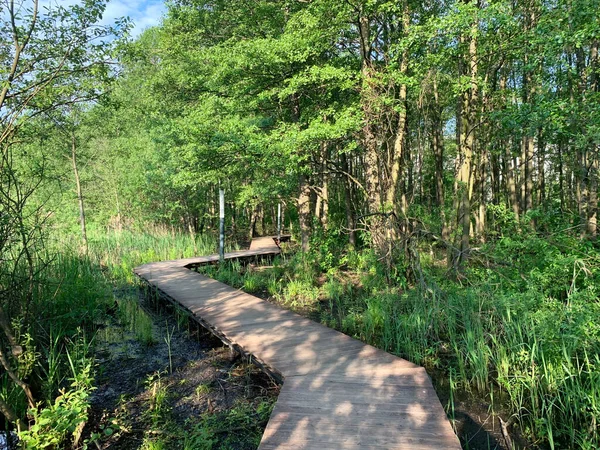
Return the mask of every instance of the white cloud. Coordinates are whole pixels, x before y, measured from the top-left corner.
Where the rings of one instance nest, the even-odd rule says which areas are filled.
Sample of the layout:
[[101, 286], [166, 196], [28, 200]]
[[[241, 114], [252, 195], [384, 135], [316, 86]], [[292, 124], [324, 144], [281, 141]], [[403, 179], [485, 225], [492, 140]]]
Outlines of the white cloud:
[[[166, 11], [166, 8], [163, 0], [109, 0], [102, 18], [101, 24], [106, 25], [113, 23], [118, 18], [125, 17], [129, 17], [133, 23], [132, 36], [137, 37], [145, 29], [160, 24], [162, 18]], [[40, 0], [39, 5], [40, 13], [44, 14], [45, 10], [54, 8], [58, 5], [66, 7], [77, 4], [81, 4], [82, 0]], [[22, 0], [16, 2], [16, 9], [22, 14], [27, 8], [31, 9], [33, 5], [33, 0]], [[4, 21], [8, 19], [8, 0], [0, 0], [0, 21]]]
[[103, 18], [102, 23], [106, 24], [114, 22], [115, 19], [122, 17], [129, 17], [133, 23], [133, 28], [131, 32], [132, 36], [136, 37], [145, 29], [159, 24], [166, 10], [163, 0], [110, 0], [106, 8]]

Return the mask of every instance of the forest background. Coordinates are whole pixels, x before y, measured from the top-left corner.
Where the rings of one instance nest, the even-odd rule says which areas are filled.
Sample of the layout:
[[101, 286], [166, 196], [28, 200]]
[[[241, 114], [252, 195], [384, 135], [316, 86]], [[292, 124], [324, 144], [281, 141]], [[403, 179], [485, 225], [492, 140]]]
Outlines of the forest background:
[[[131, 267], [143, 262], [191, 255], [218, 230], [218, 189], [225, 188], [228, 242], [246, 242], [254, 235], [275, 233], [278, 204], [283, 206], [284, 226], [299, 244], [298, 251], [271, 271], [230, 280], [251, 291], [264, 289], [285, 305], [315, 315], [330, 326], [424, 366], [454, 389], [485, 400], [531, 445], [554, 448], [596, 448], [600, 443], [600, 327], [598, 227], [598, 175], [600, 140], [599, 3], [595, 0], [454, 1], [314, 0], [169, 1], [163, 22], [134, 39], [126, 39], [128, 20], [100, 26], [104, 1], [87, 0], [80, 5], [39, 7], [36, 2], [1, 2], [0, 169], [0, 410], [8, 427], [17, 427], [26, 443], [53, 431], [58, 407], [77, 412], [52, 439], [55, 445], [70, 439], [85, 420], [87, 393], [93, 384], [92, 364], [82, 348], [111, 302], [106, 300], [111, 282], [132, 283]], [[72, 372], [72, 396], [56, 397], [68, 375], [59, 376], [59, 367]], [[216, 276], [236, 278], [225, 270]], [[73, 347], [81, 353], [77, 367]]]

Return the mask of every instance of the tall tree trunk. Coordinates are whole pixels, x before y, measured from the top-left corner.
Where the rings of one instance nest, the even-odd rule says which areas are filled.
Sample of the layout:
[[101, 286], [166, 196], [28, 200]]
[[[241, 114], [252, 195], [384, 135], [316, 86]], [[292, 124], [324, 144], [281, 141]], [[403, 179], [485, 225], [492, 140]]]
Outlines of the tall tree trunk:
[[[449, 221], [450, 228], [450, 235], [453, 236], [458, 233], [458, 228], [460, 224], [460, 201], [459, 196], [460, 192], [459, 175], [462, 164], [462, 157], [460, 151], [462, 145], [463, 133], [463, 126], [462, 97], [456, 103], [455, 119], [456, 117], [455, 141], [458, 152], [455, 159], [453, 171], [454, 178], [453, 189], [453, 195], [452, 210], [454, 214], [454, 219]], [[454, 246], [449, 246], [447, 250], [447, 265], [449, 269], [456, 269], [458, 254], [457, 255], [458, 247]], [[461, 75], [464, 71], [463, 62], [459, 57], [458, 62], [458, 71]]]
[[[321, 223], [322, 225], [322, 217], [321, 215], [323, 203], [323, 195], [322, 186], [318, 191], [313, 194], [315, 198], [314, 205], [314, 216], [317, 222], [315, 223]], [[315, 187], [316, 190], [319, 187]]]
[[431, 142], [435, 165], [435, 172], [436, 204], [440, 215], [441, 229], [441, 234], [442, 238], [445, 243], [449, 242], [450, 234], [445, 213], [445, 200], [444, 177], [444, 152], [443, 129], [441, 114], [441, 106], [439, 102], [439, 96], [437, 79], [434, 75], [433, 80], [433, 98], [434, 102], [432, 107], [431, 118], [431, 124], [432, 128], [431, 132], [432, 138]]
[[[576, 153], [577, 161], [577, 202], [580, 219], [581, 237], [585, 237], [588, 229], [588, 212], [590, 204], [589, 197], [589, 172], [590, 166], [588, 163], [588, 148], [576, 142], [577, 149]], [[585, 102], [587, 79], [587, 75], [585, 65], [586, 64], [584, 52], [582, 48], [576, 49], [576, 67], [578, 75], [578, 84], [577, 89], [578, 97], [577, 102]], [[584, 127], [580, 120], [577, 128]]]
[[365, 185], [367, 193], [367, 197], [368, 209], [370, 213], [379, 213], [382, 209], [382, 200], [379, 167], [380, 169], [380, 161], [378, 153], [378, 145], [375, 127], [375, 112], [373, 108], [374, 97], [378, 94], [375, 87], [374, 72], [371, 59], [371, 35], [369, 18], [362, 15], [359, 19], [360, 43], [362, 62], [361, 75], [362, 73], [362, 83], [361, 100], [364, 117], [363, 133], [365, 156]]
[[[356, 246], [356, 226], [354, 218], [354, 213], [351, 181], [348, 176], [345, 176], [343, 182], [343, 187], [345, 203], [345, 207], [347, 227], [349, 228], [349, 242], [353, 247]], [[342, 169], [346, 174], [350, 174], [350, 168], [348, 162], [347, 156], [345, 153], [341, 153], [340, 158]]]
[[520, 163], [521, 175], [521, 212], [526, 213], [533, 208], [533, 170], [534, 148], [534, 138], [526, 135], [521, 138], [521, 159]]
[[250, 240], [257, 236], [257, 222], [259, 219], [259, 205], [257, 204], [251, 208], [250, 221], [250, 226], [249, 230], [250, 236]]
[[589, 198], [587, 224], [587, 233], [589, 238], [596, 239], [597, 235], [597, 225], [598, 203], [598, 177], [599, 163], [597, 151], [591, 157], [589, 173]]
[[526, 160], [524, 161], [525, 171], [525, 178], [523, 182], [525, 187], [524, 210], [527, 211], [533, 209], [533, 176], [534, 144], [534, 138], [529, 135], [526, 139], [526, 150], [525, 154]]
[[493, 204], [497, 205], [500, 203], [501, 183], [501, 168], [500, 157], [495, 151], [490, 155], [491, 171], [492, 202]]
[[470, 249], [471, 203], [473, 188], [472, 162], [473, 158], [475, 141], [475, 115], [477, 110], [478, 92], [477, 81], [478, 73], [477, 50], [477, 43], [478, 21], [476, 16], [473, 21], [469, 38], [468, 56], [466, 64], [467, 74], [470, 78], [470, 89], [462, 93], [460, 145], [459, 149], [460, 167], [458, 174], [458, 186], [459, 190], [457, 197], [459, 197], [458, 223], [461, 233], [458, 249], [459, 253], [456, 258], [454, 268], [458, 270], [467, 257]]
[[517, 194], [517, 184], [515, 179], [515, 175], [518, 169], [517, 164], [515, 158], [511, 155], [510, 146], [507, 142], [505, 149], [506, 182], [508, 189], [509, 199], [509, 203], [512, 208], [517, 224], [518, 224], [520, 219], [520, 215], [519, 200]]
[[543, 136], [543, 130], [540, 128], [538, 131], [538, 150], [537, 154], [538, 188], [538, 206], [541, 207], [544, 205], [546, 197], [546, 181], [545, 162], [546, 164], [545, 155], [546, 150], [545, 147], [545, 142]]
[[264, 208], [262, 204], [260, 204], [259, 207], [259, 215], [260, 231], [260, 235], [263, 236], [266, 234], [265, 214]]
[[367, 225], [370, 231], [372, 246], [379, 255], [388, 255], [388, 234], [387, 221], [384, 217], [384, 193], [382, 181], [386, 162], [380, 152], [381, 129], [380, 120], [380, 111], [376, 101], [379, 96], [378, 81], [372, 59], [370, 19], [361, 13], [358, 23], [360, 38], [360, 49], [362, 62], [361, 73], [362, 77], [361, 104], [364, 117], [363, 134], [365, 185], [367, 201]]
[[[407, 113], [407, 87], [406, 83], [402, 83], [399, 87], [398, 102], [400, 108], [394, 141], [391, 163], [390, 178], [389, 185], [387, 186], [386, 199], [387, 206], [395, 212], [397, 217], [406, 215], [406, 200], [400, 203], [401, 210], [398, 212], [397, 203], [397, 189], [403, 161], [406, 157]], [[402, 21], [403, 35], [407, 37], [410, 20], [410, 15], [407, 0], [403, 0]], [[399, 60], [399, 71], [401, 78], [406, 75], [408, 68], [408, 49], [406, 45]]]
[[321, 184], [320, 189], [317, 190], [316, 195], [314, 214], [317, 220], [320, 222], [324, 229], [327, 229], [328, 213], [328, 204], [329, 200], [328, 195], [328, 179], [327, 162], [329, 158], [328, 151], [328, 143], [324, 141], [320, 143], [321, 148], [319, 168], [322, 173], [321, 178]]
[[[522, 188], [523, 195], [522, 199], [523, 203], [523, 210], [525, 213], [533, 208], [533, 187], [534, 155], [534, 134], [533, 127], [527, 124], [523, 141], [523, 159], [522, 163], [523, 167]], [[533, 73], [531, 68], [529, 68], [529, 50], [524, 53], [524, 61], [523, 88], [522, 99], [524, 104], [528, 104], [530, 108], [534, 108], [536, 88], [533, 77]], [[529, 35], [536, 25], [537, 19], [537, 8], [534, 1], [526, 6], [524, 22], [524, 34]], [[533, 227], [535, 225], [532, 220]], [[530, 50], [535, 52], [535, 49]]]
[[565, 191], [564, 187], [565, 181], [564, 167], [563, 160], [563, 143], [562, 139], [558, 141], [557, 150], [558, 161], [559, 181], [560, 204], [561, 212], [564, 212], [566, 207], [565, 200]]
[[79, 220], [80, 224], [82, 241], [84, 248], [87, 254], [88, 248], [88, 244], [86, 228], [86, 220], [83, 195], [77, 160], [77, 144], [75, 135], [73, 132], [71, 138], [71, 159], [76, 185], [76, 191], [79, 209]]
[[481, 150], [479, 165], [477, 172], [477, 183], [479, 199], [479, 202], [476, 220], [476, 234], [480, 242], [485, 242], [486, 226], [486, 198], [487, 188], [486, 190], [487, 181], [488, 152], [485, 148]]
[[587, 231], [588, 196], [587, 183], [588, 179], [587, 170], [588, 172], [587, 165], [586, 152], [582, 149], [578, 148], [576, 152], [577, 164], [578, 167], [576, 181], [576, 199], [580, 220], [580, 233], [581, 237], [584, 237]]
[[[597, 236], [598, 195], [598, 174], [600, 162], [599, 163], [598, 144], [591, 140], [588, 151], [589, 157], [589, 200], [587, 222], [587, 229], [588, 237], [595, 240]], [[594, 94], [600, 92], [600, 75], [598, 72], [599, 68], [599, 43], [597, 39], [592, 42], [590, 52], [590, 91]]]
[[300, 190], [297, 203], [301, 237], [301, 245], [302, 251], [307, 252], [309, 249], [309, 239], [311, 227], [310, 209], [310, 192], [311, 192], [307, 177], [302, 174], [299, 178], [299, 186]]
[[329, 212], [329, 178], [327, 174], [324, 175], [322, 190], [321, 188], [322, 204], [322, 211], [321, 222], [324, 230], [328, 230]]

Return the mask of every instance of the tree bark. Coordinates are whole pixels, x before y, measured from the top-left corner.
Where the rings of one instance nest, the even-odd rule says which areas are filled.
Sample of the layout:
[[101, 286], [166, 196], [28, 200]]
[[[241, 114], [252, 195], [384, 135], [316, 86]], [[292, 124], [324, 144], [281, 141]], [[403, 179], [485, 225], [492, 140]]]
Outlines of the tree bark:
[[328, 230], [329, 212], [329, 178], [327, 174], [324, 175], [322, 190], [321, 188], [322, 204], [322, 211], [321, 222], [324, 230]]
[[507, 142], [507, 144], [505, 147], [505, 157], [506, 177], [506, 181], [508, 190], [509, 198], [509, 206], [511, 206], [517, 223], [518, 225], [520, 218], [520, 214], [519, 201], [517, 195], [517, 186], [515, 178], [515, 175], [518, 169], [515, 160], [511, 154], [510, 147]]
[[369, 18], [365, 16], [359, 17], [360, 46], [362, 62], [362, 66], [361, 70], [362, 78], [361, 102], [364, 115], [363, 134], [365, 153], [365, 185], [367, 192], [367, 197], [368, 209], [370, 213], [380, 212], [382, 208], [382, 202], [379, 167], [380, 167], [380, 162], [378, 154], [378, 146], [376, 133], [374, 127], [374, 111], [372, 110], [374, 98], [377, 94], [373, 77], [374, 68], [372, 67], [371, 54], [371, 46], [370, 42], [371, 36]]
[[476, 222], [476, 235], [480, 242], [485, 242], [486, 226], [486, 197], [487, 189], [486, 190], [487, 181], [488, 151], [482, 148], [480, 155], [479, 167], [477, 171], [477, 182], [479, 201]]
[[249, 235], [250, 241], [255, 237], [256, 233], [257, 210], [257, 206], [251, 207], [250, 220]]
[[460, 197], [458, 215], [458, 225], [461, 232], [458, 248], [459, 252], [455, 259], [454, 269], [459, 270], [462, 264], [468, 256], [470, 248], [471, 204], [473, 189], [473, 181], [472, 164], [475, 141], [475, 115], [477, 110], [478, 92], [477, 80], [478, 74], [477, 49], [477, 40], [478, 22], [476, 16], [472, 24], [471, 32], [468, 38], [469, 42], [466, 74], [470, 76], [470, 88], [462, 93], [460, 144], [459, 148], [460, 166], [458, 174], [458, 197]]
[[[534, 150], [534, 143], [533, 128], [527, 124], [523, 140], [522, 163], [523, 167], [522, 190], [523, 212], [527, 212], [533, 209], [533, 192]], [[524, 64], [525, 68], [523, 76], [523, 85], [522, 102], [533, 109], [535, 102], [536, 87], [534, 82], [532, 70], [528, 67], [529, 63], [529, 53], [527, 50], [524, 55]], [[536, 25], [537, 9], [533, 2], [525, 8], [524, 29], [525, 35], [528, 35]], [[532, 226], [536, 225], [532, 222]]]
[[[343, 182], [343, 187], [345, 203], [345, 209], [347, 226], [349, 230], [349, 242], [353, 247], [356, 246], [356, 226], [354, 218], [354, 212], [352, 191], [351, 180], [346, 176]], [[341, 153], [340, 158], [342, 169], [345, 173], [350, 173], [350, 169], [347, 157], [345, 153]]]
[[[587, 221], [587, 231], [588, 237], [595, 240], [597, 236], [598, 195], [598, 173], [600, 164], [598, 150], [598, 145], [592, 140], [589, 145], [588, 153], [589, 155], [589, 199]], [[595, 94], [600, 91], [600, 74], [598, 73], [599, 67], [599, 44], [598, 40], [594, 40], [591, 46], [590, 53], [590, 91]]]
[[558, 163], [559, 179], [560, 204], [561, 212], [564, 212], [566, 206], [565, 203], [564, 187], [565, 181], [564, 169], [563, 158], [563, 144], [561, 139], [558, 143], [557, 148]]
[[441, 230], [441, 234], [442, 238], [445, 243], [449, 242], [450, 237], [450, 233], [447, 222], [445, 212], [444, 166], [444, 153], [443, 128], [439, 98], [437, 79], [434, 74], [433, 81], [433, 105], [431, 109], [431, 132], [432, 138], [431, 143], [435, 164], [435, 171], [436, 205], [440, 214]]
[[307, 177], [302, 174], [299, 178], [299, 188], [300, 190], [297, 203], [301, 236], [301, 245], [302, 251], [307, 252], [309, 249], [309, 239], [311, 226], [310, 213], [310, 188]]
[[543, 207], [546, 197], [546, 183], [545, 162], [546, 164], [545, 155], [546, 151], [542, 128], [538, 129], [538, 147], [537, 156], [538, 188], [538, 197], [537, 201], [539, 207]]
[[[405, 82], [399, 86], [398, 101], [400, 108], [394, 141], [393, 150], [390, 167], [390, 179], [386, 194], [386, 206], [396, 213], [396, 217], [405, 216], [407, 207], [405, 198], [400, 205], [400, 211], [397, 207], [397, 194], [399, 177], [401, 172], [403, 162], [407, 156], [406, 151], [407, 119], [407, 86]], [[407, 37], [410, 18], [408, 4], [407, 0], [404, 0], [402, 7], [402, 20], [403, 35]], [[404, 47], [399, 63], [399, 71], [401, 78], [406, 75], [408, 68], [408, 48]]]

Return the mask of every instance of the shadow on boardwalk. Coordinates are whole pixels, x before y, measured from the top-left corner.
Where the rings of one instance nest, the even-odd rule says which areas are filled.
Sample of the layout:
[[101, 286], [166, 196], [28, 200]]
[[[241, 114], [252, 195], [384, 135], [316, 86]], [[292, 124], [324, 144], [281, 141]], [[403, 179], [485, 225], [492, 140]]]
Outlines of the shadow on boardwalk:
[[[449, 422], [428, 376], [423, 368], [370, 346], [263, 300], [191, 271], [186, 267], [215, 261], [215, 256], [148, 264], [134, 269], [140, 277], [186, 309], [223, 339], [255, 357], [259, 362], [284, 380], [283, 387], [262, 439], [260, 449], [298, 449], [302, 448], [329, 449], [381, 448], [398, 449], [459, 449], [460, 444]], [[229, 259], [279, 253], [278, 247], [267, 244], [254, 246], [253, 250], [226, 255]]]

